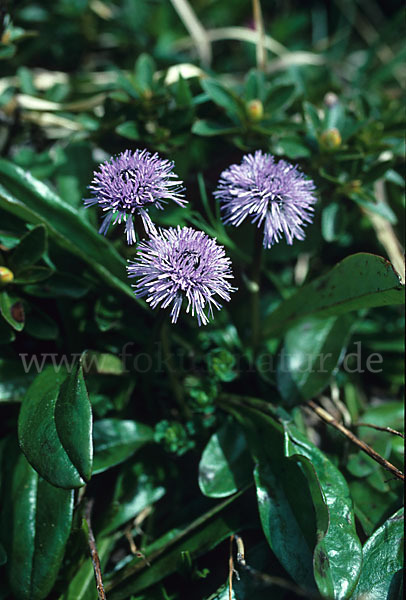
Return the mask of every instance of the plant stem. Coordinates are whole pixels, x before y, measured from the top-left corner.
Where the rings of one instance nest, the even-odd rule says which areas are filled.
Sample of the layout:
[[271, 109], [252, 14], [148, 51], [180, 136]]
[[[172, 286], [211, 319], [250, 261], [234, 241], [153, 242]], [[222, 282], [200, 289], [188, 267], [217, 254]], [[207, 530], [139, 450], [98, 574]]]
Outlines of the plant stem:
[[175, 365], [173, 360], [173, 356], [171, 351], [170, 338], [168, 330], [168, 320], [166, 317], [162, 323], [161, 334], [161, 341], [164, 360], [168, 374], [172, 390], [181, 413], [184, 418], [189, 419], [191, 416], [191, 412], [185, 401], [183, 388], [178, 378]]
[[93, 506], [94, 501], [93, 499], [89, 499], [86, 505], [85, 512], [85, 519], [87, 524], [88, 532], [88, 541], [90, 552], [92, 562], [95, 576], [96, 584], [97, 591], [99, 600], [106, 600], [106, 597], [102, 577], [100, 561], [98, 553], [94, 536], [91, 525], [91, 514]]
[[260, 290], [261, 268], [263, 249], [263, 244], [262, 240], [263, 236], [262, 227], [257, 227], [254, 240], [254, 246], [251, 277], [252, 287], [251, 314], [251, 322], [252, 348], [254, 356], [255, 356], [258, 347], [260, 335]]

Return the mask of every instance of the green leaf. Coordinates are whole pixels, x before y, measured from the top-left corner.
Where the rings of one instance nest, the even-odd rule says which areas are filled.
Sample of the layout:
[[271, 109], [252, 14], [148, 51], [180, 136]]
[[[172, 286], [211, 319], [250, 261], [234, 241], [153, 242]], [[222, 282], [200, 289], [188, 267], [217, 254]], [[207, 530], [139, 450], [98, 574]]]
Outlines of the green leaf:
[[121, 135], [121, 136], [129, 139], [136, 140], [140, 139], [140, 134], [137, 123], [134, 121], [127, 121], [117, 126], [115, 130], [117, 134]]
[[24, 308], [21, 300], [9, 295], [5, 290], [0, 291], [0, 313], [10, 326], [17, 331], [21, 331], [24, 327], [25, 321], [25, 317]]
[[241, 106], [241, 102], [237, 96], [232, 92], [215, 80], [213, 79], [202, 79], [201, 84], [202, 88], [215, 104], [225, 109], [226, 112], [233, 121], [239, 122], [245, 109]]
[[18, 275], [14, 280], [13, 283], [19, 285], [24, 285], [38, 283], [44, 281], [53, 275], [54, 272], [55, 271], [47, 267], [39, 266], [33, 266], [26, 269], [21, 270]]
[[380, 600], [384, 598], [388, 600], [396, 600], [401, 598], [402, 575], [404, 547], [404, 519], [403, 508], [391, 517], [368, 539], [363, 548], [363, 565], [358, 583], [352, 598], [356, 600]]
[[[66, 203], [43, 183], [33, 177], [29, 173], [5, 160], [0, 158], [0, 174], [2, 182], [0, 186], [0, 207], [32, 223], [44, 223], [47, 227], [48, 235], [67, 251], [79, 257], [96, 271], [103, 281], [135, 300], [135, 296], [127, 280], [125, 261], [105, 238], [97, 233], [83, 217], [81, 212]], [[140, 305], [145, 308], [144, 303], [138, 301]]]
[[248, 406], [238, 406], [227, 407], [237, 418], [246, 432], [248, 445], [256, 463], [254, 474], [257, 491], [258, 506], [262, 527], [266, 538], [272, 550], [285, 569], [298, 584], [309, 590], [315, 590], [316, 586], [312, 574], [312, 547], [317, 539], [311, 499], [304, 476], [298, 466], [284, 457], [283, 429], [272, 417]]
[[27, 316], [25, 331], [30, 335], [38, 339], [47, 340], [54, 340], [58, 338], [59, 333], [59, 329], [55, 321], [45, 313], [37, 308], [31, 307], [31, 311]]
[[238, 128], [230, 126], [225, 125], [217, 122], [206, 119], [202, 119], [195, 122], [192, 127], [192, 133], [202, 136], [209, 137], [220, 135], [226, 135], [236, 133], [238, 130]]
[[369, 480], [365, 479], [350, 482], [350, 489], [354, 504], [355, 515], [360, 522], [364, 531], [367, 536], [371, 535], [376, 528], [388, 515], [392, 513], [395, 507], [398, 506], [399, 500], [398, 495], [391, 490], [381, 491], [370, 485]]
[[90, 477], [92, 460], [91, 421], [90, 405], [83, 379], [81, 367], [76, 367], [68, 376], [65, 370], [57, 370], [53, 367], [49, 367], [38, 375], [28, 390], [21, 407], [18, 425], [19, 445], [29, 461], [42, 477], [56, 486], [69, 489], [83, 486]]
[[131, 463], [124, 465], [117, 478], [113, 499], [110, 508], [105, 512], [103, 520], [106, 524], [102, 529], [103, 536], [114, 531], [138, 515], [142, 510], [158, 501], [166, 492], [165, 487], [160, 484], [164, 482], [164, 468], [160, 462], [156, 464], [149, 456], [142, 460], [138, 460], [135, 464]]
[[152, 89], [153, 83], [153, 78], [156, 68], [154, 60], [147, 53], [142, 53], [138, 58], [135, 65], [135, 80], [136, 86], [138, 91], [144, 92]]
[[309, 147], [305, 145], [300, 137], [296, 136], [285, 136], [279, 139], [274, 146], [274, 150], [275, 154], [286, 156], [291, 159], [311, 157], [312, 151]]
[[25, 287], [25, 292], [31, 295], [39, 297], [46, 297], [57, 298], [64, 297], [76, 299], [82, 298], [89, 290], [90, 284], [83, 279], [66, 272], [60, 271], [53, 274], [46, 282], [40, 285], [35, 285], [33, 284]]
[[[206, 553], [240, 528], [240, 515], [244, 508], [243, 499], [237, 494], [225, 500], [181, 529], [171, 531], [145, 548], [144, 554], [148, 557], [149, 565], [137, 558], [115, 574], [114, 580], [105, 587], [109, 600], [125, 600], [132, 594], [139, 592], [160, 581], [169, 574], [179, 571], [179, 567], [183, 552], [188, 552], [191, 558], [193, 559]], [[249, 526], [250, 522], [248, 518], [245, 525]]]
[[279, 111], [284, 110], [293, 103], [296, 95], [296, 87], [293, 85], [283, 85], [272, 88], [268, 93], [266, 98], [264, 102], [264, 105], [266, 112], [272, 114]]
[[243, 488], [252, 479], [252, 461], [247, 446], [244, 434], [234, 421], [228, 421], [211, 437], [203, 452], [199, 465], [199, 487], [204, 495], [218, 498], [230, 495]]
[[306, 101], [303, 104], [303, 109], [307, 132], [310, 137], [317, 139], [321, 126], [321, 122], [317, 110], [313, 105]]
[[390, 262], [382, 257], [366, 253], [359, 253], [350, 256], [340, 262], [330, 271], [299, 290], [292, 296], [280, 304], [277, 309], [266, 318], [264, 324], [264, 335], [268, 337], [276, 335], [302, 318], [315, 315], [322, 316], [330, 316], [339, 315], [354, 310], [379, 306], [404, 304], [404, 286], [400, 285], [399, 277]]
[[16, 273], [17, 277], [21, 272], [37, 262], [43, 255], [46, 249], [46, 228], [42, 225], [38, 225], [21, 238], [19, 243], [12, 253], [10, 259], [10, 268]]
[[362, 559], [362, 553], [361, 544], [356, 532], [352, 502], [348, 486], [343, 476], [324, 454], [293, 426], [285, 423], [285, 448], [286, 456], [298, 459], [303, 467], [308, 479], [309, 488], [313, 498], [316, 514], [318, 534], [318, 540], [314, 553], [314, 574], [319, 590], [323, 597], [334, 598], [338, 600], [350, 597], [357, 583], [361, 569]]
[[366, 196], [364, 195], [354, 192], [349, 194], [349, 196], [355, 203], [371, 212], [379, 215], [387, 220], [392, 224], [397, 224], [397, 219], [396, 214], [392, 210], [389, 205], [384, 202], [375, 202], [375, 198], [369, 199], [363, 196]]
[[353, 321], [350, 315], [343, 315], [339, 317], [311, 317], [304, 319], [287, 331], [277, 365], [277, 381], [278, 389], [285, 401], [290, 405], [301, 400], [307, 400], [317, 395], [326, 387], [348, 341]]
[[154, 437], [152, 428], [146, 425], [129, 420], [109, 419], [96, 420], [93, 427], [94, 457], [93, 468], [93, 474], [100, 473], [122, 462], [132, 455], [142, 446], [146, 443], [153, 441]]
[[92, 443], [92, 418], [91, 407], [83, 375], [82, 361], [73, 370], [61, 386], [55, 405], [54, 414], [56, 429], [61, 443], [72, 463], [76, 468], [82, 478], [86, 481], [90, 479], [92, 471], [93, 450]]
[[70, 532], [73, 508], [73, 491], [59, 489], [51, 485], [39, 477], [20, 452], [13, 448], [7, 453], [5, 482], [7, 491], [7, 501], [3, 502], [2, 517], [2, 539], [8, 555], [7, 569], [9, 581], [14, 597], [20, 600], [42, 600], [47, 598], [53, 586], [62, 563], [65, 546]]
[[333, 202], [324, 208], [322, 214], [322, 223], [321, 221], [322, 234], [325, 241], [331, 242], [339, 240], [342, 233], [342, 222], [343, 218], [342, 207], [339, 203]]

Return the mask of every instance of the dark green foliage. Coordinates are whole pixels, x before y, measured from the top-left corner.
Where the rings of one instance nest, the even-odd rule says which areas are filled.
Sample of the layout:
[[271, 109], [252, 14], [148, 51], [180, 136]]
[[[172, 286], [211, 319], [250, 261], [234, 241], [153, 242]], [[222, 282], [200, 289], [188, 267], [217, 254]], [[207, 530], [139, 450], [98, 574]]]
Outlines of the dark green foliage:
[[[257, 65], [251, 1], [190, 2], [213, 41], [211, 65], [174, 8], [175, 3], [141, 0], [2, 2], [0, 24], [0, 600], [97, 600], [85, 510], [93, 500], [92, 522], [108, 600], [228, 600], [230, 547], [234, 561], [232, 600], [308, 598], [397, 600], [402, 594], [403, 518], [401, 481], [309, 409], [311, 399], [398, 470], [403, 466], [403, 417], [404, 287], [399, 277], [404, 236], [404, 114], [402, 86], [405, 54], [403, 13], [396, 2], [262, 2], [267, 49], [265, 70]], [[97, 164], [126, 149], [146, 148], [172, 161], [186, 188], [186, 208], [168, 204], [164, 211], [150, 210], [151, 219], [160, 227], [189, 225], [217, 239], [231, 259], [237, 292], [205, 328], [183, 310], [175, 327], [165, 314], [135, 297], [124, 267], [138, 250], [125, 244], [122, 226], [112, 227], [106, 238], [99, 234], [101, 210], [82, 206]], [[225, 227], [213, 195], [221, 171], [259, 149], [296, 164], [315, 182], [318, 200], [313, 223], [306, 228], [306, 239], [289, 246], [283, 241], [262, 253], [259, 292], [253, 256], [258, 256], [254, 227], [247, 222], [238, 228]], [[235, 533], [242, 539], [246, 556], [238, 558]], [[258, 316], [258, 340], [252, 333]]]

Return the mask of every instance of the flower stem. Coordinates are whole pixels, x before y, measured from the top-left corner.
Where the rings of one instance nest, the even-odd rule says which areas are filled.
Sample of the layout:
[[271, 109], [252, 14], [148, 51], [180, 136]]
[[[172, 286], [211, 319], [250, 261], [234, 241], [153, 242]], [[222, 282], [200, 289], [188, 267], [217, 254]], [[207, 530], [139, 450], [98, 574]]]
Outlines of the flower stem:
[[162, 323], [161, 334], [162, 351], [172, 390], [179, 408], [182, 416], [187, 419], [191, 418], [191, 413], [190, 409], [185, 401], [183, 388], [178, 378], [171, 350], [170, 337], [168, 329], [168, 320], [166, 317]]
[[263, 250], [263, 232], [261, 227], [257, 227], [255, 232], [253, 256], [251, 271], [252, 292], [251, 307], [251, 325], [252, 347], [254, 356], [256, 354], [260, 339], [260, 293], [261, 269]]

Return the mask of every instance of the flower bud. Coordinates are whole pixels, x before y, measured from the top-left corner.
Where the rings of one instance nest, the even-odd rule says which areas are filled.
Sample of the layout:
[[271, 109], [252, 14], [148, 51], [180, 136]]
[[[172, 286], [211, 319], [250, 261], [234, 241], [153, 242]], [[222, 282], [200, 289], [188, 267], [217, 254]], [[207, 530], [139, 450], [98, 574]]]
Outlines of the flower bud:
[[340, 147], [342, 140], [339, 130], [336, 128], [332, 128], [325, 131], [320, 135], [319, 142], [322, 149], [327, 150], [334, 150]]
[[1, 266], [0, 267], [0, 284], [6, 285], [7, 284], [11, 283], [14, 279], [14, 273], [9, 269], [5, 267]]
[[338, 96], [333, 92], [327, 92], [324, 97], [324, 102], [327, 107], [330, 108], [334, 107], [338, 102], [339, 100]]
[[246, 110], [248, 118], [253, 122], [258, 122], [262, 120], [264, 114], [263, 103], [258, 99], [253, 99], [246, 104]]

